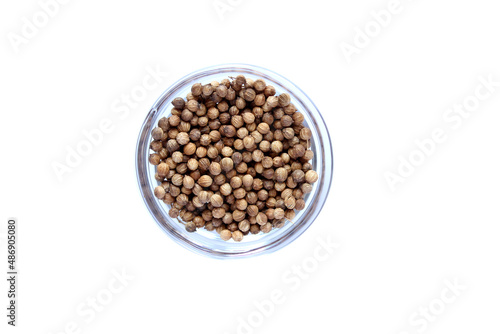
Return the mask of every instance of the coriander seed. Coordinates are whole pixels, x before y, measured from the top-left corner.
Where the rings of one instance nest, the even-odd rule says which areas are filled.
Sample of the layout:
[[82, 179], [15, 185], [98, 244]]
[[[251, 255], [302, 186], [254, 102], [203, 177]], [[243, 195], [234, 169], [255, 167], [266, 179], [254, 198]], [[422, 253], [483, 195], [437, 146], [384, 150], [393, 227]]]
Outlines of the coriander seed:
[[238, 224], [238, 226], [239, 230], [243, 232], [246, 232], [250, 230], [250, 224], [248, 220], [244, 220], [242, 221]]
[[260, 212], [256, 217], [256, 220], [258, 224], [262, 226], [262, 225], [266, 224], [268, 220], [266, 215], [264, 213]]
[[198, 181], [198, 184], [203, 187], [210, 187], [212, 185], [213, 181], [211, 177], [207, 175], [202, 175]]
[[230, 239], [231, 239], [232, 235], [231, 231], [227, 230], [229, 229], [225, 229], [220, 232], [220, 236], [222, 240], [227, 241]]
[[237, 230], [233, 232], [232, 233], [232, 237], [235, 242], [239, 242], [243, 240], [243, 233], [241, 231]]
[[223, 204], [223, 200], [222, 196], [215, 194], [213, 195], [212, 195], [210, 199], [210, 203], [215, 207], [218, 208], [222, 206]]
[[272, 226], [271, 223], [267, 223], [263, 225], [262, 224], [261, 228], [260, 228], [263, 233], [268, 233], [272, 230]]
[[315, 183], [318, 179], [318, 175], [315, 171], [311, 170], [310, 170], [305, 173], [305, 178], [306, 182], [311, 183], [309, 184]]
[[307, 196], [320, 176], [313, 170], [314, 152], [311, 148], [312, 130], [304, 125], [304, 116], [291, 101], [291, 96], [286, 92], [276, 96], [276, 89], [261, 79], [253, 80], [240, 75], [236, 77], [208, 83], [194, 83], [186, 98], [176, 97], [172, 100], [171, 116], [160, 118], [156, 127], [152, 129], [149, 162], [156, 167], [155, 178], [160, 184], [154, 188], [154, 196], [171, 207], [168, 212], [170, 217], [180, 219], [189, 233], [201, 228], [219, 233], [222, 240], [239, 242], [248, 234], [268, 233], [274, 228], [282, 228], [286, 222], [294, 219], [296, 211], [304, 210]]

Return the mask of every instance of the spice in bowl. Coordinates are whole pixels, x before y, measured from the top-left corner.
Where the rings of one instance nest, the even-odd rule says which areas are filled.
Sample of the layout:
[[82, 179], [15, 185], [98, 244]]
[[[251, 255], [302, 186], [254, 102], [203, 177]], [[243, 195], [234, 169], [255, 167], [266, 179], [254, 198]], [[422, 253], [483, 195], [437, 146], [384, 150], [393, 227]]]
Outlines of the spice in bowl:
[[305, 196], [312, 191], [312, 184], [318, 181], [318, 175], [310, 162], [314, 156], [311, 146], [312, 131], [304, 125], [304, 117], [291, 102], [290, 94], [284, 93], [276, 96], [276, 90], [261, 79], [254, 80], [239, 76], [203, 85], [199, 83], [194, 84], [185, 98], [176, 97], [172, 102], [171, 116], [161, 118], [151, 134], [153, 139], [149, 147], [153, 151], [148, 161], [157, 168], [155, 177], [159, 184], [154, 190], [154, 195], [170, 207], [168, 216], [180, 219], [189, 233], [201, 228], [217, 232], [222, 240], [240, 242], [247, 234], [269, 233], [274, 228], [282, 228], [287, 221], [293, 221], [296, 212], [305, 208]]

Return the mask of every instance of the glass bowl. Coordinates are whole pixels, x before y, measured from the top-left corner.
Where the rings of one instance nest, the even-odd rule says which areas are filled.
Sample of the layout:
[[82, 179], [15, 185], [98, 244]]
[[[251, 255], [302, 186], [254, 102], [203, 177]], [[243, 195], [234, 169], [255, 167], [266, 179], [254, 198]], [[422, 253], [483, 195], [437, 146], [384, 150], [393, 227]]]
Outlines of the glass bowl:
[[[139, 134], [136, 152], [136, 171], [140, 192], [149, 211], [162, 230], [177, 243], [194, 252], [214, 258], [243, 258], [273, 252], [282, 248], [289, 244], [301, 235], [314, 222], [321, 210], [329, 193], [333, 171], [333, 153], [329, 134], [323, 118], [314, 104], [305, 93], [294, 84], [280, 75], [269, 70], [257, 66], [242, 64], [225, 64], [201, 69], [182, 78], [165, 91], [155, 103], [146, 117]], [[176, 97], [181, 97], [185, 98], [194, 83], [207, 84], [215, 80], [220, 81], [225, 78], [234, 77], [241, 74], [254, 80], [260, 78], [275, 87], [277, 95], [286, 92], [291, 96], [291, 101], [304, 116], [304, 122], [312, 131], [311, 148], [314, 152], [314, 157], [311, 162], [314, 170], [318, 173], [319, 179], [313, 186], [313, 191], [305, 196], [306, 206], [302, 211], [296, 211], [296, 215], [292, 222], [287, 222], [284, 227], [278, 229], [274, 228], [270, 233], [248, 234], [239, 242], [221, 240], [217, 232], [202, 228], [193, 233], [187, 232], [183, 224], [168, 215], [169, 206], [156, 198], [153, 193], [154, 189], [160, 183], [154, 178], [156, 166], [151, 165], [148, 160], [150, 152], [151, 134], [152, 129], [156, 127], [159, 119], [170, 114], [172, 100]]]

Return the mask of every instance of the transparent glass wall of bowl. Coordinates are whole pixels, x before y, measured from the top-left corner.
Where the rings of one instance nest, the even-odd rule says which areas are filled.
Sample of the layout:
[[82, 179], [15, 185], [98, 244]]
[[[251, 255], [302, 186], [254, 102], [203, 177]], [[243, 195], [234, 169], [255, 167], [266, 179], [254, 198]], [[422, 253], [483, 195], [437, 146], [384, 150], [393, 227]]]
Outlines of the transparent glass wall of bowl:
[[[226, 65], [219, 67], [207, 68], [184, 77], [167, 90], [158, 100], [149, 113], [140, 133], [137, 149], [137, 175], [141, 193], [149, 210], [162, 229], [179, 244], [191, 250], [208, 256], [221, 258], [234, 257], [245, 257], [279, 249], [293, 241], [307, 229], [317, 216], [324, 204], [330, 188], [333, 169], [333, 155], [328, 131], [319, 112], [310, 99], [295, 85], [279, 75], [268, 70], [248, 65]], [[280, 229], [274, 229], [268, 234], [261, 233], [257, 235], [249, 234], [245, 236], [242, 242], [223, 241], [215, 231], [210, 232], [202, 228], [193, 233], [187, 232], [179, 220], [170, 218], [168, 214], [169, 206], [156, 199], [153, 194], [153, 189], [159, 184], [154, 177], [156, 167], [149, 164], [148, 159], [150, 152], [149, 145], [152, 140], [151, 133], [152, 129], [156, 127], [160, 118], [169, 116], [172, 108], [172, 100], [179, 96], [185, 98], [193, 84], [199, 82], [207, 84], [214, 80], [218, 81], [230, 77], [235, 77], [240, 74], [255, 80], [259, 78], [264, 79], [266, 83], [274, 86], [278, 95], [284, 92], [290, 94], [292, 102], [304, 116], [306, 126], [312, 129], [311, 149], [314, 153], [312, 164], [319, 177], [318, 182], [314, 184], [312, 192], [305, 197], [306, 205], [304, 210], [296, 212], [296, 217]]]

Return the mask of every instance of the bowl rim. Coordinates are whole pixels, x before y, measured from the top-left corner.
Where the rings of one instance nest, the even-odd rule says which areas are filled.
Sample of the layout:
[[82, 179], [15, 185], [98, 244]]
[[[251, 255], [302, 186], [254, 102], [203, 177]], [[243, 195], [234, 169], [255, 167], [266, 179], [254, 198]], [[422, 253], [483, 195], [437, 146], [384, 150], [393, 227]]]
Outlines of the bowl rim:
[[[316, 219], [323, 208], [331, 189], [334, 167], [334, 158], [330, 133], [322, 115], [317, 107], [307, 94], [290, 80], [271, 70], [259, 66], [242, 63], [226, 63], [202, 68], [194, 71], [184, 76], [172, 84], [165, 90], [161, 94], [150, 109], [141, 125], [135, 151], [135, 160], [136, 174], [139, 190], [144, 203], [150, 214], [163, 231], [178, 244], [191, 251], [213, 258], [224, 259], [245, 258], [274, 252], [288, 245], [302, 235]], [[232, 252], [214, 250], [187, 239], [172, 228], [169, 228], [160, 222], [157, 216], [158, 212], [151, 205], [161, 203], [153, 196], [156, 203], [152, 203], [151, 198], [152, 191], [148, 183], [148, 171], [141, 171], [141, 165], [148, 164], [147, 159], [143, 159], [145, 150], [149, 156], [149, 143], [143, 139], [148, 138], [152, 121], [165, 102], [171, 97], [172, 93], [184, 87], [187, 82], [220, 73], [231, 72], [239, 72], [250, 72], [254, 75], [277, 83], [286, 88], [293, 97], [303, 106], [308, 105], [307, 112], [312, 116], [315, 123], [315, 129], [322, 128], [318, 135], [327, 146], [322, 159], [324, 170], [322, 174], [320, 189], [315, 195], [323, 198], [322, 202], [318, 204], [304, 222], [293, 228], [288, 232], [270, 243], [261, 245], [252, 249]], [[145, 194], [145, 189], [149, 189], [149, 194]], [[302, 95], [303, 99], [299, 99], [297, 95]], [[326, 180], [327, 183], [321, 182]]]

